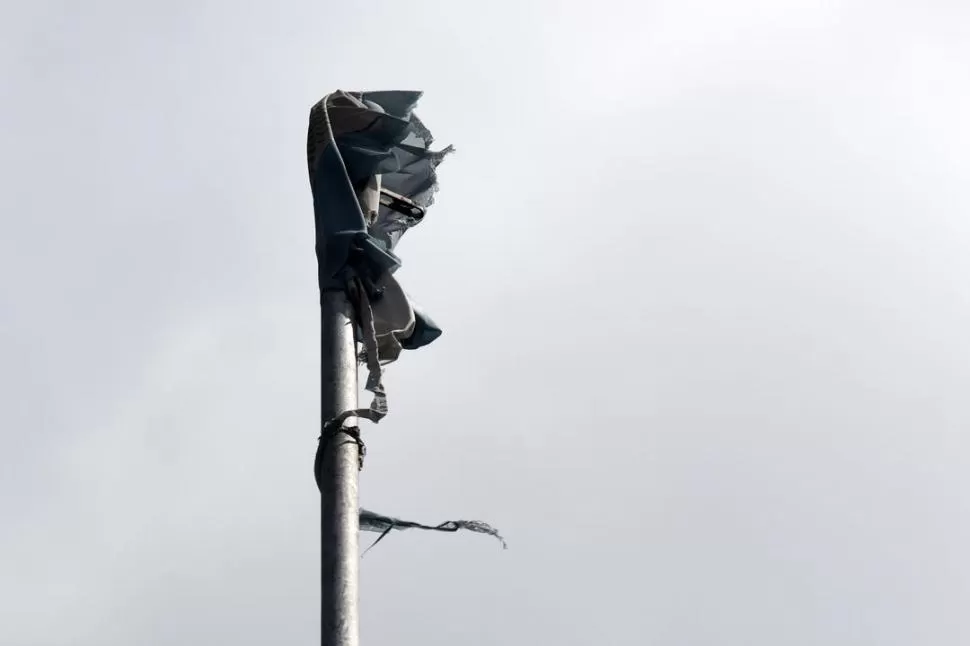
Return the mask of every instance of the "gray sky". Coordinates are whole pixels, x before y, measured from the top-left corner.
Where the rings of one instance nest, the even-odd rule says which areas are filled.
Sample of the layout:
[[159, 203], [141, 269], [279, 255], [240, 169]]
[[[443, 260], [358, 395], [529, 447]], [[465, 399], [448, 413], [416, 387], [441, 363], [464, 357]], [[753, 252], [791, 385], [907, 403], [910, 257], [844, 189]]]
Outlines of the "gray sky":
[[970, 10], [959, 2], [553, 1], [312, 3], [152, 2], [9, 2], [0, 9], [0, 389], [0, 645], [314, 644], [318, 638], [318, 506], [311, 468], [318, 428], [318, 319], [311, 199], [304, 162], [309, 105], [333, 89], [424, 89], [419, 113], [441, 141], [459, 147], [441, 170], [442, 191], [428, 218], [402, 242], [402, 283], [446, 330], [441, 340], [389, 367], [391, 415], [366, 433], [370, 451], [361, 481], [364, 506], [429, 523], [456, 517], [490, 520], [510, 539], [508, 552], [484, 536], [398, 533], [362, 562], [362, 633], [364, 644], [763, 646], [906, 646], [970, 643], [970, 400], [970, 218], [970, 45]]

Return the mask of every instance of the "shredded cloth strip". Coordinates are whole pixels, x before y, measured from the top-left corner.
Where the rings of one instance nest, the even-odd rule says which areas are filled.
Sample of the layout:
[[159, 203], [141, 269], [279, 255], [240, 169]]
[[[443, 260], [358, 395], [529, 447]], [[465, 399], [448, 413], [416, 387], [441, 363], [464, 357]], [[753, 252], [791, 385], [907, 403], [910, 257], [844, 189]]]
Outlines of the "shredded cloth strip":
[[[422, 93], [411, 91], [352, 92], [337, 91], [326, 96], [311, 108], [307, 140], [308, 171], [313, 198], [320, 291], [344, 290], [354, 310], [360, 362], [367, 366], [366, 390], [374, 395], [368, 408], [349, 411], [324, 422], [315, 467], [318, 485], [320, 451], [336, 433], [346, 433], [363, 448], [359, 429], [342, 427], [350, 416], [379, 422], [389, 411], [382, 377], [384, 366], [397, 360], [403, 351], [427, 346], [442, 334], [432, 319], [417, 307], [393, 276], [402, 263], [394, 251], [403, 234], [422, 220], [438, 189], [436, 168], [452, 150], [450, 146], [438, 151], [432, 150], [433, 136], [412, 111]], [[505, 543], [496, 530], [481, 521], [448, 521], [432, 527], [360, 510], [360, 529], [380, 533], [375, 545], [393, 529], [419, 529], [450, 532], [464, 530], [492, 535]]]

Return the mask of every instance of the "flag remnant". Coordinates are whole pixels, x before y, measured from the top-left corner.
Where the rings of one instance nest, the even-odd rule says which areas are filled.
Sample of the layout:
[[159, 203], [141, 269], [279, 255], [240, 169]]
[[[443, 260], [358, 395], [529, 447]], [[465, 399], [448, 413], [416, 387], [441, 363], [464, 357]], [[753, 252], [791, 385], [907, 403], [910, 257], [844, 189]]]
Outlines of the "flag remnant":
[[507, 549], [507, 545], [504, 539], [496, 529], [481, 521], [470, 521], [462, 520], [446, 521], [436, 525], [427, 525], [385, 516], [361, 508], [359, 518], [361, 531], [380, 532], [380, 536], [372, 543], [368, 550], [372, 548], [393, 530], [418, 529], [445, 532], [456, 532], [460, 530], [465, 530], [477, 533], [491, 535], [501, 542], [503, 549]]
[[[422, 220], [438, 189], [436, 168], [454, 148], [432, 150], [433, 136], [413, 111], [422, 93], [413, 91], [348, 92], [336, 90], [311, 107], [307, 140], [307, 161], [314, 208], [320, 296], [329, 291], [345, 291], [354, 310], [356, 339], [364, 346], [359, 358], [368, 368], [366, 389], [374, 394], [369, 408], [343, 412], [334, 419], [325, 420], [314, 470], [319, 487], [321, 450], [339, 433], [360, 445], [363, 460], [363, 446], [358, 429], [343, 426], [348, 417], [361, 417], [378, 423], [387, 413], [387, 402], [382, 380], [383, 366], [398, 359], [403, 350], [413, 350], [431, 344], [442, 332], [435, 322], [415, 305], [393, 276], [402, 263], [394, 251], [402, 236]], [[375, 545], [393, 529], [418, 529], [451, 532], [464, 530], [491, 535], [506, 543], [494, 528], [479, 521], [448, 521], [433, 527], [361, 510], [359, 517], [361, 530], [381, 533]]]

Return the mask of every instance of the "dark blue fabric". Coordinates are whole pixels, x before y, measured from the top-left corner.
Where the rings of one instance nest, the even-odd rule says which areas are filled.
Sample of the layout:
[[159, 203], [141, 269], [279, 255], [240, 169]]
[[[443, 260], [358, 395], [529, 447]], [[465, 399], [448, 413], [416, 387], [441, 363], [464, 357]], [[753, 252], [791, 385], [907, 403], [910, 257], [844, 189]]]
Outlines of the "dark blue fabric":
[[[402, 263], [392, 250], [404, 231], [378, 237], [370, 234], [356, 198], [357, 188], [374, 175], [380, 174], [384, 188], [409, 198], [425, 208], [430, 204], [437, 184], [435, 169], [449, 149], [439, 152], [429, 150], [433, 137], [412, 111], [422, 93], [406, 91], [367, 92], [358, 96], [364, 101], [379, 105], [383, 111], [362, 107], [356, 115], [370, 117], [360, 122], [368, 124], [357, 131], [347, 131], [357, 121], [348, 117], [346, 123], [334, 123], [336, 148], [330, 142], [324, 142], [311, 182], [313, 197], [320, 290], [341, 289], [350, 275], [360, 276], [372, 284], [385, 272], [394, 273]], [[402, 345], [410, 350], [423, 346], [440, 336], [441, 330], [425, 315], [416, 313], [415, 331]], [[335, 120], [349, 113], [346, 107], [332, 113]]]
[[413, 350], [427, 345], [442, 335], [442, 330], [438, 327], [430, 317], [416, 308], [414, 308], [415, 320], [415, 325], [411, 336], [405, 339], [401, 339], [401, 345], [403, 349]]
[[316, 226], [316, 249], [318, 260], [318, 276], [321, 290], [340, 288], [345, 284], [349, 269], [374, 279], [384, 271], [392, 271], [400, 265], [400, 260], [369, 237], [354, 191], [347, 181], [337, 150], [331, 145], [321, 155], [313, 185], [314, 207]]

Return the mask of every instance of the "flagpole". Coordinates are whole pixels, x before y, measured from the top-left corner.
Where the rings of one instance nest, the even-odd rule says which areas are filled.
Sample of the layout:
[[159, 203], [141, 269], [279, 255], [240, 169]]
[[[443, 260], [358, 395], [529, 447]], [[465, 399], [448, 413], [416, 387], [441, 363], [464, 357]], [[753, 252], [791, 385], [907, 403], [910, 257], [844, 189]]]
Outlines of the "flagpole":
[[[324, 428], [321, 440], [323, 444], [319, 473], [321, 497], [321, 646], [359, 646], [359, 513], [358, 494], [359, 446], [352, 437], [344, 433], [334, 434]], [[324, 290], [321, 295], [321, 414], [324, 422], [357, 407], [357, 361], [353, 310], [345, 290]], [[352, 417], [344, 426], [353, 425], [357, 422]]]

